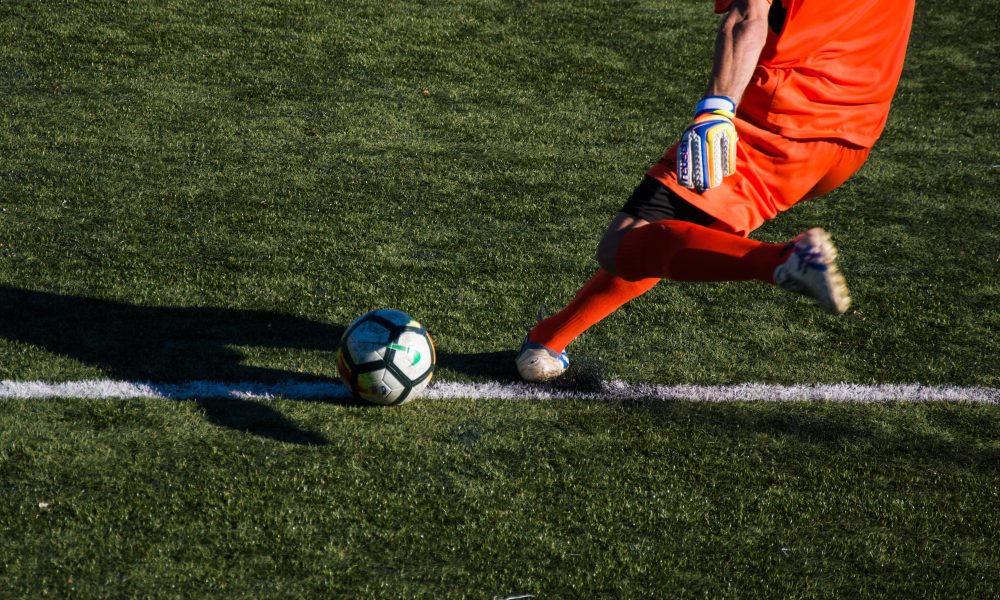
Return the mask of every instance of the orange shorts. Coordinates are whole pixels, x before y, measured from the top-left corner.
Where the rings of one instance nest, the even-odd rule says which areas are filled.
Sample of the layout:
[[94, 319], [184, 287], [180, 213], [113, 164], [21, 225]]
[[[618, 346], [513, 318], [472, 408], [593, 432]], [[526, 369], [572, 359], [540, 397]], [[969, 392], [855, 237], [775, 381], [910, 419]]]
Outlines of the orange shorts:
[[676, 143], [646, 174], [660, 181], [686, 201], [718, 220], [714, 227], [745, 236], [773, 217], [801, 201], [828, 193], [843, 183], [860, 168], [871, 150], [836, 140], [794, 140], [760, 128], [737, 117], [735, 123], [738, 135], [736, 173], [723, 179], [722, 185], [700, 193], [682, 186], [676, 181]]

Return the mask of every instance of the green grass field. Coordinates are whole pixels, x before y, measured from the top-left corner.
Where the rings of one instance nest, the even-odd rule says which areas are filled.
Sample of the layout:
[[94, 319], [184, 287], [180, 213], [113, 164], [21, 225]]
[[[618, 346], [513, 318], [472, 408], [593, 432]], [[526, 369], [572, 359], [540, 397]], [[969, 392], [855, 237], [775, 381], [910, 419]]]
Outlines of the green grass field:
[[[0, 380], [325, 381], [335, 378], [334, 351], [343, 326], [368, 309], [391, 307], [409, 311], [429, 328], [438, 345], [440, 382], [514, 381], [513, 352], [540, 306], [559, 309], [596, 267], [592, 255], [601, 232], [647, 168], [679, 134], [706, 82], [716, 20], [707, 1], [544, 2], [452, 1], [123, 2], [15, 0], [0, 4]], [[565, 401], [419, 400], [396, 409], [291, 400], [52, 400], [0, 400], [0, 597], [625, 597], [995, 597], [1000, 595], [1000, 406], [964, 403], [852, 405], [820, 402], [709, 404], [647, 400]], [[885, 135], [860, 173], [830, 196], [798, 206], [754, 234], [778, 242], [816, 224], [830, 230], [838, 244], [856, 307], [839, 319], [827, 316], [807, 302], [759, 284], [661, 285], [588, 332], [570, 348], [575, 360], [603, 378], [656, 383], [908, 383], [1000, 387], [1000, 151], [997, 144], [999, 46], [991, 1], [919, 2], [907, 63]]]

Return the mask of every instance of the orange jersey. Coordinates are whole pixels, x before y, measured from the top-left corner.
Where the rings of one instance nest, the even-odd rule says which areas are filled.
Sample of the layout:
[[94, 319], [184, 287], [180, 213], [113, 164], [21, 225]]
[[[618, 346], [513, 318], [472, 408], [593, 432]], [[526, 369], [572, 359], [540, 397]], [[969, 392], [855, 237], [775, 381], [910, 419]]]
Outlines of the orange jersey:
[[[914, 0], [774, 0], [768, 37], [752, 79], [744, 93], [738, 111], [740, 117], [792, 139], [838, 139], [863, 147], [871, 147], [884, 129], [891, 101], [900, 77], [914, 9]], [[732, 5], [732, 0], [715, 0], [716, 12], [724, 12]], [[772, 28], [780, 22], [780, 34]]]

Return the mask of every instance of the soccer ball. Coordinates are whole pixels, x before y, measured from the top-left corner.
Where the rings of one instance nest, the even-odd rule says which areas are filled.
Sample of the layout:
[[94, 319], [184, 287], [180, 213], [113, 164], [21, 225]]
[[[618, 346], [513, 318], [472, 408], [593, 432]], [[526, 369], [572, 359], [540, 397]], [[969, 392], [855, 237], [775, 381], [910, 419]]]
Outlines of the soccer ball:
[[418, 396], [430, 382], [436, 362], [435, 350], [432, 341], [425, 328], [407, 314], [401, 311], [384, 309], [369, 312], [354, 320], [347, 328], [341, 339], [337, 359], [338, 370], [342, 380], [357, 397], [376, 404], [387, 405], [401, 404]]

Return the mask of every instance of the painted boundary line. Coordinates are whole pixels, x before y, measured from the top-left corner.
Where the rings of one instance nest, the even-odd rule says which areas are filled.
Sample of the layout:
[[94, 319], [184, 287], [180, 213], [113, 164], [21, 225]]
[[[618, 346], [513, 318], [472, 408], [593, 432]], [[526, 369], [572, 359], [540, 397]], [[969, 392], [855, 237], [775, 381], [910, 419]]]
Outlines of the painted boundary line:
[[[918, 384], [854, 384], [786, 385], [754, 384], [719, 385], [661, 385], [608, 381], [598, 391], [569, 389], [520, 383], [467, 383], [439, 382], [429, 387], [421, 397], [431, 399], [565, 400], [570, 399], [636, 399], [683, 400], [707, 402], [786, 401], [822, 401], [868, 403], [897, 401], [912, 402], [967, 402], [1000, 405], [1000, 388], [922, 385]], [[195, 381], [171, 384], [102, 380], [56, 382], [0, 380], [0, 399], [127, 399], [156, 398], [178, 400], [207, 398], [266, 399], [279, 397], [293, 399], [344, 399], [351, 395], [343, 385], [331, 382], [302, 382], [292, 381], [275, 383]]]

